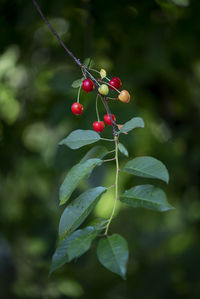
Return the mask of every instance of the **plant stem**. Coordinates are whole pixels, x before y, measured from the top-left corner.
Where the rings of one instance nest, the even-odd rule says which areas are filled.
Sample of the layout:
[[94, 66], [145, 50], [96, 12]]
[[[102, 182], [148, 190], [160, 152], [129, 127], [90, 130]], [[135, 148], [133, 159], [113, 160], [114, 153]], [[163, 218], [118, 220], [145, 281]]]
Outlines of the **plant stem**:
[[94, 69], [90, 68], [89, 67], [89, 71], [93, 71], [99, 74], [100, 74], [100, 72]]
[[82, 73], [85, 79], [87, 78], [85, 74], [85, 73], [81, 67]]
[[[67, 47], [59, 36], [57, 32], [53, 29], [51, 25], [46, 18], [42, 12], [41, 9], [36, 0], [32, 0], [33, 3], [43, 20], [44, 21], [55, 36], [61, 45], [78, 66], [82, 69], [83, 73], [87, 73], [88, 77], [93, 81], [96, 87], [98, 93], [98, 90], [99, 84], [96, 80], [90, 73], [86, 67], [81, 63], [79, 59], [76, 58], [73, 54]], [[112, 119], [111, 113], [109, 108], [107, 104], [107, 101], [105, 96], [100, 95], [105, 105], [107, 113], [110, 116], [112, 124], [113, 131], [113, 135], [117, 137], [117, 133], [115, 129], [115, 125]]]
[[118, 98], [108, 97], [107, 98], [107, 99], [114, 100], [116, 101], [117, 99]]
[[101, 160], [104, 162], [107, 162], [112, 161], [116, 159], [116, 157], [108, 159], [105, 160]]
[[110, 154], [111, 153], [115, 152], [115, 148], [114, 150], [108, 151], [106, 155]]
[[108, 235], [108, 233], [109, 227], [114, 216], [115, 211], [116, 207], [116, 205], [118, 198], [118, 181], [119, 169], [118, 152], [118, 136], [115, 136], [115, 153], [116, 167], [115, 184], [114, 183], [115, 187], [115, 199], [113, 207], [111, 214], [111, 215], [106, 226], [106, 227], [104, 235]]
[[[115, 187], [115, 183], [113, 186], [112, 184], [109, 188], [108, 186], [107, 189], [111, 189]], [[105, 228], [106, 228], [106, 227], [105, 226]]]
[[114, 140], [115, 139], [111, 139], [103, 138], [101, 137], [100, 139], [104, 141], [109, 141], [113, 142]]
[[[90, 68], [88, 69], [91, 71], [93, 71], [99, 74], [100, 74], [100, 72], [94, 69]], [[105, 79], [103, 78], [107, 79], [108, 81], [112, 80], [107, 77], [102, 78]]]
[[91, 75], [89, 71], [85, 68], [84, 70], [86, 74], [87, 73], [90, 78], [94, 83], [96, 87], [97, 91], [101, 97], [104, 103], [105, 108], [107, 112], [107, 113], [110, 117], [112, 125], [113, 133], [114, 136], [117, 136], [117, 133], [115, 128], [115, 124], [112, 118], [112, 116], [109, 108], [107, 103], [107, 99], [106, 96], [101, 95], [98, 91], [99, 84], [97, 83], [95, 78]]
[[78, 90], [77, 101], [79, 104], [80, 100], [80, 93], [82, 85], [81, 84]]
[[[110, 217], [106, 226], [105, 234], [103, 235], [107, 235], [110, 224], [113, 218], [118, 198], [118, 177], [119, 171], [118, 150], [118, 135], [116, 131], [115, 124], [112, 118], [111, 113], [109, 107], [107, 103], [107, 98], [99, 93], [98, 90], [99, 84], [94, 77], [89, 72], [87, 67], [83, 66], [79, 59], [76, 58], [73, 54], [67, 47], [57, 33], [50, 24], [42, 12], [36, 0], [32, 0], [33, 3], [43, 20], [44, 21], [55, 36], [61, 45], [65, 50], [68, 54], [81, 69], [84, 75], [87, 74], [88, 76], [94, 83], [98, 93], [101, 97], [106, 109], [107, 113], [110, 117], [112, 125], [113, 133], [115, 144], [115, 154], [116, 166], [115, 187], [115, 200], [112, 212]], [[101, 139], [105, 140], [114, 141], [113, 140], [102, 138]], [[105, 79], [109, 80], [108, 78]], [[116, 91], [120, 92], [117, 90], [116, 90]]]
[[75, 62], [79, 67], [82, 67], [82, 64], [79, 59], [76, 58], [73, 54], [66, 46], [55, 30], [53, 29], [51, 25], [47, 20], [45, 16], [43, 14], [41, 10], [39, 5], [38, 4], [35, 0], [32, 0], [32, 1], [36, 8], [43, 20], [47, 25], [52, 32], [56, 37], [59, 42], [68, 54]]
[[120, 94], [120, 91], [116, 88], [110, 84], [106, 82], [105, 83], [105, 84], [111, 87], [117, 92]]
[[96, 111], [98, 123], [100, 121], [98, 109], [98, 98], [99, 94], [97, 94], [96, 99]]

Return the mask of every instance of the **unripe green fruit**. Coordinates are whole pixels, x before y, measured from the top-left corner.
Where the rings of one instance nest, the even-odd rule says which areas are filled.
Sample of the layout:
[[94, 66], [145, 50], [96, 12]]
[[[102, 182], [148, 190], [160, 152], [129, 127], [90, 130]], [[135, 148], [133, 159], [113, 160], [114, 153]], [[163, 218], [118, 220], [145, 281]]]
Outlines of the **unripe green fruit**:
[[109, 89], [107, 85], [106, 84], [102, 84], [98, 89], [99, 93], [103, 95], [108, 95], [109, 91]]

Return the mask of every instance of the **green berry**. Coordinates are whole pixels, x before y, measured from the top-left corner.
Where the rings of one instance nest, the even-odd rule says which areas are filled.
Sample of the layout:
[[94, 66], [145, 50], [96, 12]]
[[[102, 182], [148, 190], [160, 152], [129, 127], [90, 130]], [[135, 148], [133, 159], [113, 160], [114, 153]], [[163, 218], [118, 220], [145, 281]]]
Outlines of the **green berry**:
[[99, 93], [103, 95], [108, 95], [109, 91], [109, 89], [107, 85], [106, 84], [102, 84], [98, 89]]

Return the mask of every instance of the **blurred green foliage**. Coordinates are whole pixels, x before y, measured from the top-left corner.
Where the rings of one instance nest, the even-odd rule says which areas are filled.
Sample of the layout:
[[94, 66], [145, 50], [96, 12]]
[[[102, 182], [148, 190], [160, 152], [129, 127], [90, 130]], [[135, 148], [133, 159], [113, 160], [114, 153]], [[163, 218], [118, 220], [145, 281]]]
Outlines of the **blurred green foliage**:
[[[72, 81], [80, 77], [80, 71], [65, 53], [41, 19], [31, 1], [14, 0], [12, 1], [2, 0], [0, 4], [1, 19], [0, 74], [0, 215], [1, 230], [0, 239], [0, 293], [2, 298], [95, 298], [114, 299], [129, 298], [191, 298], [195, 299], [200, 297], [200, 275], [199, 271], [200, 253], [199, 229], [200, 223], [199, 181], [200, 169], [200, 145], [199, 138], [200, 116], [200, 26], [199, 18], [200, 4], [199, 0], [156, 0], [136, 1], [60, 0], [38, 0], [46, 16], [75, 55], [82, 60], [86, 57], [93, 57], [97, 69], [104, 68], [112, 75], [120, 77], [124, 86], [134, 97], [130, 104], [114, 103], [110, 105], [117, 118], [118, 123], [122, 123], [134, 116], [144, 117], [146, 127], [124, 136], [122, 141], [126, 146], [131, 157], [142, 155], [151, 155], [163, 161], [168, 167], [171, 177], [169, 185], [165, 187], [170, 203], [177, 208], [174, 212], [158, 213], [140, 209], [131, 209], [124, 205], [118, 207], [118, 215], [112, 224], [111, 231], [121, 233], [128, 241], [131, 254], [128, 270], [128, 278], [125, 282], [113, 274], [105, 270], [97, 261], [94, 250], [87, 253], [77, 261], [65, 266], [48, 278], [50, 259], [55, 247], [58, 223], [61, 211], [58, 205], [58, 191], [65, 174], [85, 153], [90, 147], [76, 151], [57, 146], [58, 141], [72, 130], [78, 128], [89, 129], [95, 119], [95, 96], [81, 93], [81, 101], [86, 108], [81, 118], [74, 117], [70, 110], [71, 105], [76, 99], [76, 90], [71, 88]], [[90, 180], [81, 183], [79, 192], [90, 186], [113, 184], [114, 167], [110, 164], [96, 170]], [[99, 204], [94, 213], [98, 216], [108, 216], [113, 199], [111, 190]], [[145, 183], [145, 179], [133, 178], [125, 174], [120, 176], [120, 192], [138, 183]], [[107, 128], [104, 136], [110, 136], [111, 129]], [[125, 164], [126, 158], [121, 156], [121, 165]]]

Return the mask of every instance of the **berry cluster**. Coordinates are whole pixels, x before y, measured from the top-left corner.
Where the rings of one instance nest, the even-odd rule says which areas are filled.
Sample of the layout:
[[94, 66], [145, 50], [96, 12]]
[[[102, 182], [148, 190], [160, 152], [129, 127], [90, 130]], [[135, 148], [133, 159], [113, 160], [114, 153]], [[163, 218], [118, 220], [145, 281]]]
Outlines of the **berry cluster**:
[[[102, 70], [99, 72], [95, 70], [92, 71], [98, 72], [101, 76], [101, 78], [96, 79], [92, 80], [89, 78], [82, 79], [81, 83], [80, 88], [82, 87], [83, 90], [88, 93], [94, 91], [95, 89], [95, 84], [96, 86], [98, 91], [98, 95], [106, 97], [106, 100], [111, 99], [117, 99], [125, 103], [129, 103], [130, 99], [130, 95], [128, 91], [124, 90], [120, 91], [119, 89], [121, 88], [122, 84], [121, 80], [117, 77], [113, 77], [110, 81], [110, 79], [106, 77], [106, 71]], [[114, 115], [112, 113], [111, 117], [107, 114], [104, 115], [104, 121], [99, 121], [98, 110], [97, 112], [97, 116], [98, 120], [93, 123], [93, 129], [97, 132], [103, 132], [103, 131], [105, 127], [105, 123], [108, 125], [115, 125], [116, 119]], [[81, 115], [83, 112], [83, 105], [79, 103], [79, 93], [78, 95], [78, 99], [71, 107], [72, 113], [76, 115]], [[108, 96], [109, 92], [109, 89], [115, 91], [119, 94], [117, 98], [110, 98], [106, 96]], [[107, 81], [103, 81], [104, 77]], [[102, 77], [102, 71], [104, 75]]]

